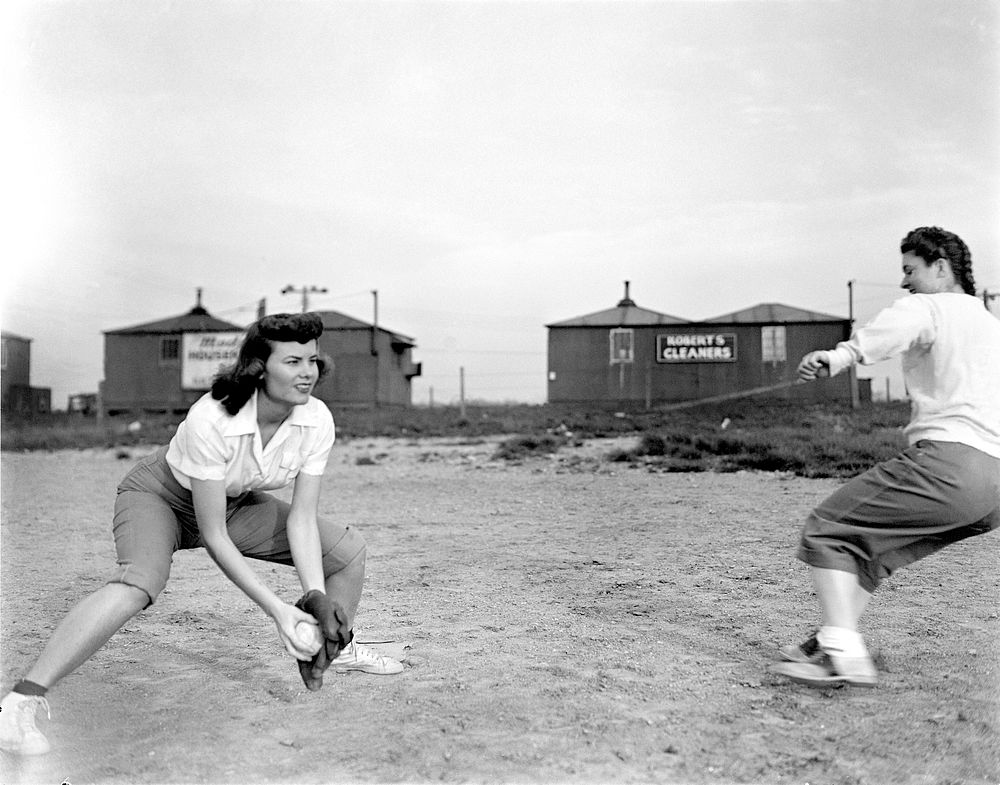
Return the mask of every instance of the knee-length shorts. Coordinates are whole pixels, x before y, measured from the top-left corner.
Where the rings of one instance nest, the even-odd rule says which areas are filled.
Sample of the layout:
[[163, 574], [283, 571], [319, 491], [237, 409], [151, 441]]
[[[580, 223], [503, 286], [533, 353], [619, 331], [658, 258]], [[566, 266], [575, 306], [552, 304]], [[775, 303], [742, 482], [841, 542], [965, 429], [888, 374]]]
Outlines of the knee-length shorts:
[[1000, 460], [961, 443], [921, 440], [897, 456], [850, 480], [813, 510], [805, 522], [797, 556], [811, 566], [856, 573], [861, 586], [871, 593], [895, 571], [960, 540], [996, 529], [1000, 524]]
[[[144, 590], [151, 605], [167, 583], [175, 551], [205, 546], [195, 516], [191, 492], [177, 482], [165, 460], [166, 447], [136, 463], [119, 485], [114, 511], [113, 531], [117, 556], [117, 566], [109, 582], [126, 584]], [[290, 505], [266, 493], [251, 491], [237, 498], [228, 498], [226, 512], [227, 530], [235, 546], [247, 557], [289, 565], [293, 564], [287, 536], [286, 526]], [[354, 530], [320, 518], [318, 522], [324, 574], [329, 576], [341, 570], [364, 554], [366, 546], [363, 538]]]

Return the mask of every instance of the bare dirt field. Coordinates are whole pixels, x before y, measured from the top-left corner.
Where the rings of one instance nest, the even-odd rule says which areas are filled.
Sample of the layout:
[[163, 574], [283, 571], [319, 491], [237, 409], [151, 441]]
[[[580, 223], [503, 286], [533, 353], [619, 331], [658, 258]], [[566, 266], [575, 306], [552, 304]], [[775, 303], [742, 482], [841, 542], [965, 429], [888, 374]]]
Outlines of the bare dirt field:
[[[2, 755], [1, 783], [620, 783], [1000, 784], [1000, 583], [997, 579], [1000, 536], [990, 535], [959, 544], [893, 577], [872, 604], [865, 635], [882, 652], [882, 682], [875, 690], [805, 688], [768, 673], [777, 646], [804, 638], [817, 619], [806, 568], [793, 558], [799, 526], [808, 510], [839, 483], [763, 473], [667, 474], [597, 459], [628, 440], [595, 440], [517, 465], [490, 460], [498, 442], [359, 440], [337, 445], [325, 481], [321, 512], [357, 526], [369, 542], [369, 571], [357, 635], [407, 663], [401, 676], [329, 675], [322, 691], [309, 694], [266, 617], [222, 575], [202, 550], [179, 553], [166, 592], [92, 659], [50, 693], [52, 716], [39, 722], [55, 748], [48, 756], [24, 760]], [[3, 691], [22, 674], [62, 615], [80, 596], [102, 584], [114, 558], [110, 521], [115, 485], [134, 459], [151, 450], [135, 448], [126, 459], [111, 451], [3, 454], [0, 611]], [[256, 564], [290, 602], [299, 596], [297, 581], [289, 568]]]

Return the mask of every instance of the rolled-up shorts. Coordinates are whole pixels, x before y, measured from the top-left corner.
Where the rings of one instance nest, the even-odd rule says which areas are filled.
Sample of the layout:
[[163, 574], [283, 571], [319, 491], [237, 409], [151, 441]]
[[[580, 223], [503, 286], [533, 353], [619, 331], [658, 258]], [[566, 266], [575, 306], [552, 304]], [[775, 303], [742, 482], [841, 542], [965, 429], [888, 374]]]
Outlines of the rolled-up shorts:
[[[117, 558], [117, 566], [109, 582], [126, 584], [144, 590], [152, 603], [166, 585], [175, 551], [205, 546], [195, 516], [191, 492], [178, 483], [165, 460], [165, 447], [138, 462], [120, 482], [115, 504], [113, 529]], [[289, 565], [293, 565], [286, 527], [290, 505], [266, 493], [251, 491], [239, 497], [227, 499], [226, 519], [229, 536], [241, 553], [247, 557]], [[318, 518], [324, 574], [329, 576], [343, 569], [365, 551], [365, 540], [355, 530]]]
[[996, 529], [1000, 524], [1000, 460], [961, 443], [923, 440], [916, 443], [897, 456], [850, 480], [819, 505], [806, 519], [797, 556], [811, 566], [857, 573], [860, 586], [870, 592], [895, 571], [960, 540]]

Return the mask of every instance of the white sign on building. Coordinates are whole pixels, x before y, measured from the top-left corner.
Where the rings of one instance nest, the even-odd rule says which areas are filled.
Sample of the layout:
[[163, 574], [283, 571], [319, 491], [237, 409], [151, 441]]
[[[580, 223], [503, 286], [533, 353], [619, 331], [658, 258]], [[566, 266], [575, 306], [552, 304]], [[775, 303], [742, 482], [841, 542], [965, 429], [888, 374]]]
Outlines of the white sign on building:
[[734, 362], [737, 360], [736, 337], [734, 333], [680, 333], [656, 335], [657, 361], [663, 363]]
[[244, 335], [239, 332], [221, 332], [217, 333], [183, 333], [181, 362], [182, 368], [182, 388], [186, 390], [207, 390], [211, 388], [212, 381], [222, 366], [232, 365], [237, 359], [238, 351]]

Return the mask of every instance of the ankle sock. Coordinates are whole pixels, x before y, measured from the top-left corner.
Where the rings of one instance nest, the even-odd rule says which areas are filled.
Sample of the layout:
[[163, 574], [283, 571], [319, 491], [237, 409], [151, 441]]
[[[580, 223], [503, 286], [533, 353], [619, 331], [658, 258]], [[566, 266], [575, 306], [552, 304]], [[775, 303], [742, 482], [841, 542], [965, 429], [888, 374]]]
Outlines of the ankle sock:
[[45, 696], [49, 689], [32, 681], [22, 680], [13, 685], [12, 692], [28, 696]]
[[822, 649], [831, 650], [844, 657], [864, 657], [869, 655], [862, 636], [855, 630], [836, 627], [822, 626], [817, 634], [817, 639]]

